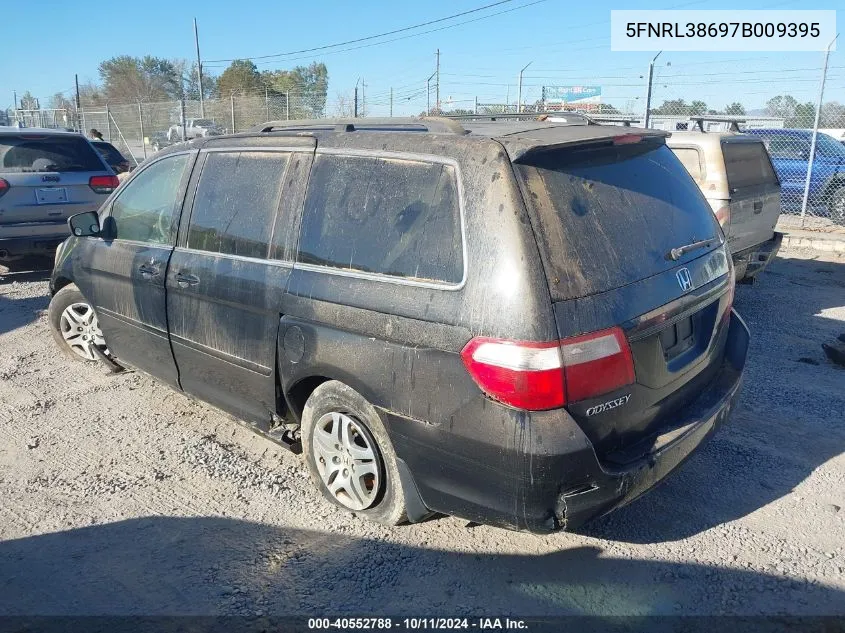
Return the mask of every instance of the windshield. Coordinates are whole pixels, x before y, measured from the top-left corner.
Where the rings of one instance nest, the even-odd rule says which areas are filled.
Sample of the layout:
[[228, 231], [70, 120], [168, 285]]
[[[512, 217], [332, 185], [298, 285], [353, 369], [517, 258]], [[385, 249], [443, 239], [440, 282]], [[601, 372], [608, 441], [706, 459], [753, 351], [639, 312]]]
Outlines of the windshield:
[[822, 133], [818, 133], [816, 143], [818, 153], [828, 156], [845, 157], [845, 145], [837, 141], [829, 135]]
[[213, 121], [208, 119], [197, 119], [194, 123], [195, 126], [201, 126], [206, 127], [215, 125]]
[[537, 235], [553, 300], [558, 301], [581, 297], [619, 287], [660, 273], [705, 254], [707, 250], [695, 249], [673, 262], [667, 255], [671, 249], [714, 238], [713, 249], [721, 243], [718, 225], [709, 206], [697, 186], [679, 160], [660, 139], [625, 145], [604, 144], [547, 152], [517, 167], [524, 183], [537, 220]]
[[86, 140], [77, 136], [44, 136], [20, 135], [18, 136], [0, 136], [0, 171], [23, 173], [28, 172], [83, 172], [96, 171], [101, 172], [106, 170], [100, 159]]

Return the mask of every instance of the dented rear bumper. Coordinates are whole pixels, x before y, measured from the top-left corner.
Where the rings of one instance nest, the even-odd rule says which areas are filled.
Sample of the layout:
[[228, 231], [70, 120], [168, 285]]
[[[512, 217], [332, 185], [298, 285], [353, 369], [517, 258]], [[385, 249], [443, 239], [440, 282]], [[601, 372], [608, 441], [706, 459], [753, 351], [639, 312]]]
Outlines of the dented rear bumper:
[[654, 435], [619, 453], [600, 459], [588, 438], [565, 410], [525, 413], [487, 400], [473, 416], [483, 413], [486, 433], [461, 431], [457, 422], [451, 430], [421, 424], [393, 412], [386, 412], [388, 431], [398, 454], [407, 464], [413, 481], [406, 493], [420, 499], [427, 509], [501, 527], [540, 533], [563, 529], [571, 530], [596, 517], [627, 504], [658, 484], [681, 464], [727, 420], [738, 398], [749, 342], [749, 331], [740, 317], [732, 311], [723, 363], [717, 374], [677, 419]]

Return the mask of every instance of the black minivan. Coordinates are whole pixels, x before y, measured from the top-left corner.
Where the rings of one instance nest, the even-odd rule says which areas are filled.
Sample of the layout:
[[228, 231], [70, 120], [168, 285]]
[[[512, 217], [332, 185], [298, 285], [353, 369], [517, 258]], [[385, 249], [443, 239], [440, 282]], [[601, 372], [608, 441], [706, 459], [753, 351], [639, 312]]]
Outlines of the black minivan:
[[260, 433], [304, 455], [315, 485], [336, 505], [385, 524], [417, 521], [435, 512], [534, 533], [571, 528], [633, 500], [674, 470], [727, 418], [737, 398], [748, 346], [748, 330], [732, 308], [734, 277], [721, 230], [699, 189], [657, 131], [590, 124], [451, 120], [436, 118], [269, 123], [247, 134], [206, 138], [164, 150], [138, 168], [99, 210], [70, 219], [72, 235], [60, 248], [51, 282], [50, 322], [59, 345], [72, 357], [136, 368], [244, 420]]

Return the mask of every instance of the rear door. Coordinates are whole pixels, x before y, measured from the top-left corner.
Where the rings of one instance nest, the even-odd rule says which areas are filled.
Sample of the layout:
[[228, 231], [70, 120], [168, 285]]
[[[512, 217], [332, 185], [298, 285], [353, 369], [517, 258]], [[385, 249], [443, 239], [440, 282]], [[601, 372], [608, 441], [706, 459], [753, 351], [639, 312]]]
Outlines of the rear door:
[[763, 143], [757, 139], [740, 137], [723, 137], [721, 144], [730, 195], [730, 222], [728, 230], [728, 241], [732, 252], [737, 253], [772, 239], [780, 211], [780, 184]]
[[120, 190], [110, 204], [102, 221], [104, 238], [87, 238], [82, 245], [88, 252], [81, 257], [84, 274], [76, 279], [83, 294], [93, 302], [109, 349], [119, 360], [149, 373], [174, 386], [178, 385], [175, 365], [169, 342], [165, 297], [165, 275], [176, 237], [180, 211], [188, 177], [197, 152], [181, 152], [152, 160]]
[[275, 382], [277, 337], [284, 293], [292, 265], [294, 218], [300, 208], [315, 145], [314, 139], [285, 139], [285, 148], [221, 148], [202, 152], [202, 168], [197, 178], [189, 222], [183, 221], [179, 245], [174, 251], [167, 277], [167, 308], [173, 352], [178, 366], [182, 389], [264, 428], [277, 410]]
[[89, 184], [92, 176], [112, 176], [111, 172], [97, 153], [82, 136], [70, 134], [47, 134], [22, 133], [18, 134], [0, 134], [0, 177], [9, 184], [0, 202], [0, 238], [14, 238], [35, 236], [61, 238], [68, 235], [67, 218], [74, 214], [98, 209], [112, 189], [97, 192]]
[[[567, 407], [603, 457], [636, 443], [673, 419], [673, 413], [696, 396], [721, 365], [727, 331], [725, 318], [732, 281], [730, 265], [715, 216], [688, 172], [660, 138], [636, 141], [629, 136], [621, 145], [609, 140], [526, 156], [518, 165], [550, 290], [559, 336], [563, 339], [621, 326], [632, 353], [636, 383], [594, 397], [568, 403]], [[600, 405], [615, 400], [625, 405], [605, 411]], [[688, 245], [697, 245], [683, 253], [672, 251]]]

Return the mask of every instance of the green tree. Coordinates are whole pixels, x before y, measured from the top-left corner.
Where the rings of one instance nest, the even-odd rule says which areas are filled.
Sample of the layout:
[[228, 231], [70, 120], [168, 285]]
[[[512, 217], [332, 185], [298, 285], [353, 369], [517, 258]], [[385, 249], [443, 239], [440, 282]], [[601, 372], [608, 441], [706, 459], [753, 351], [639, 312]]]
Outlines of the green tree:
[[28, 89], [19, 99], [19, 108], [26, 110], [38, 109], [39, 105], [38, 99], [33, 96]]
[[178, 98], [181, 88], [181, 78], [174, 63], [169, 60], [148, 56], [141, 58], [124, 55], [106, 60], [99, 65], [99, 72], [103, 85], [103, 91], [107, 100], [112, 103], [128, 103], [162, 101]]
[[708, 109], [706, 103], [700, 100], [696, 100], [691, 103], [689, 107], [689, 114], [694, 115], [703, 115], [707, 113]]
[[741, 116], [746, 114], [746, 111], [743, 105], [737, 102], [734, 102], [725, 107], [724, 113], [727, 115]]
[[260, 74], [261, 83], [266, 87], [270, 94], [277, 95], [288, 95], [291, 100], [291, 117], [296, 118], [310, 118], [322, 116], [325, 109], [328, 86], [328, 76], [327, 67], [322, 63], [314, 62], [307, 66], [298, 66], [291, 70], [264, 71]]
[[766, 114], [771, 117], [790, 118], [795, 116], [796, 107], [799, 105], [796, 99], [790, 95], [779, 95], [767, 101], [766, 106]]
[[217, 88], [221, 97], [227, 98], [233, 94], [245, 94], [256, 93], [263, 90], [263, 82], [255, 64], [251, 61], [247, 60], [235, 60], [226, 68], [220, 76], [217, 82]]

